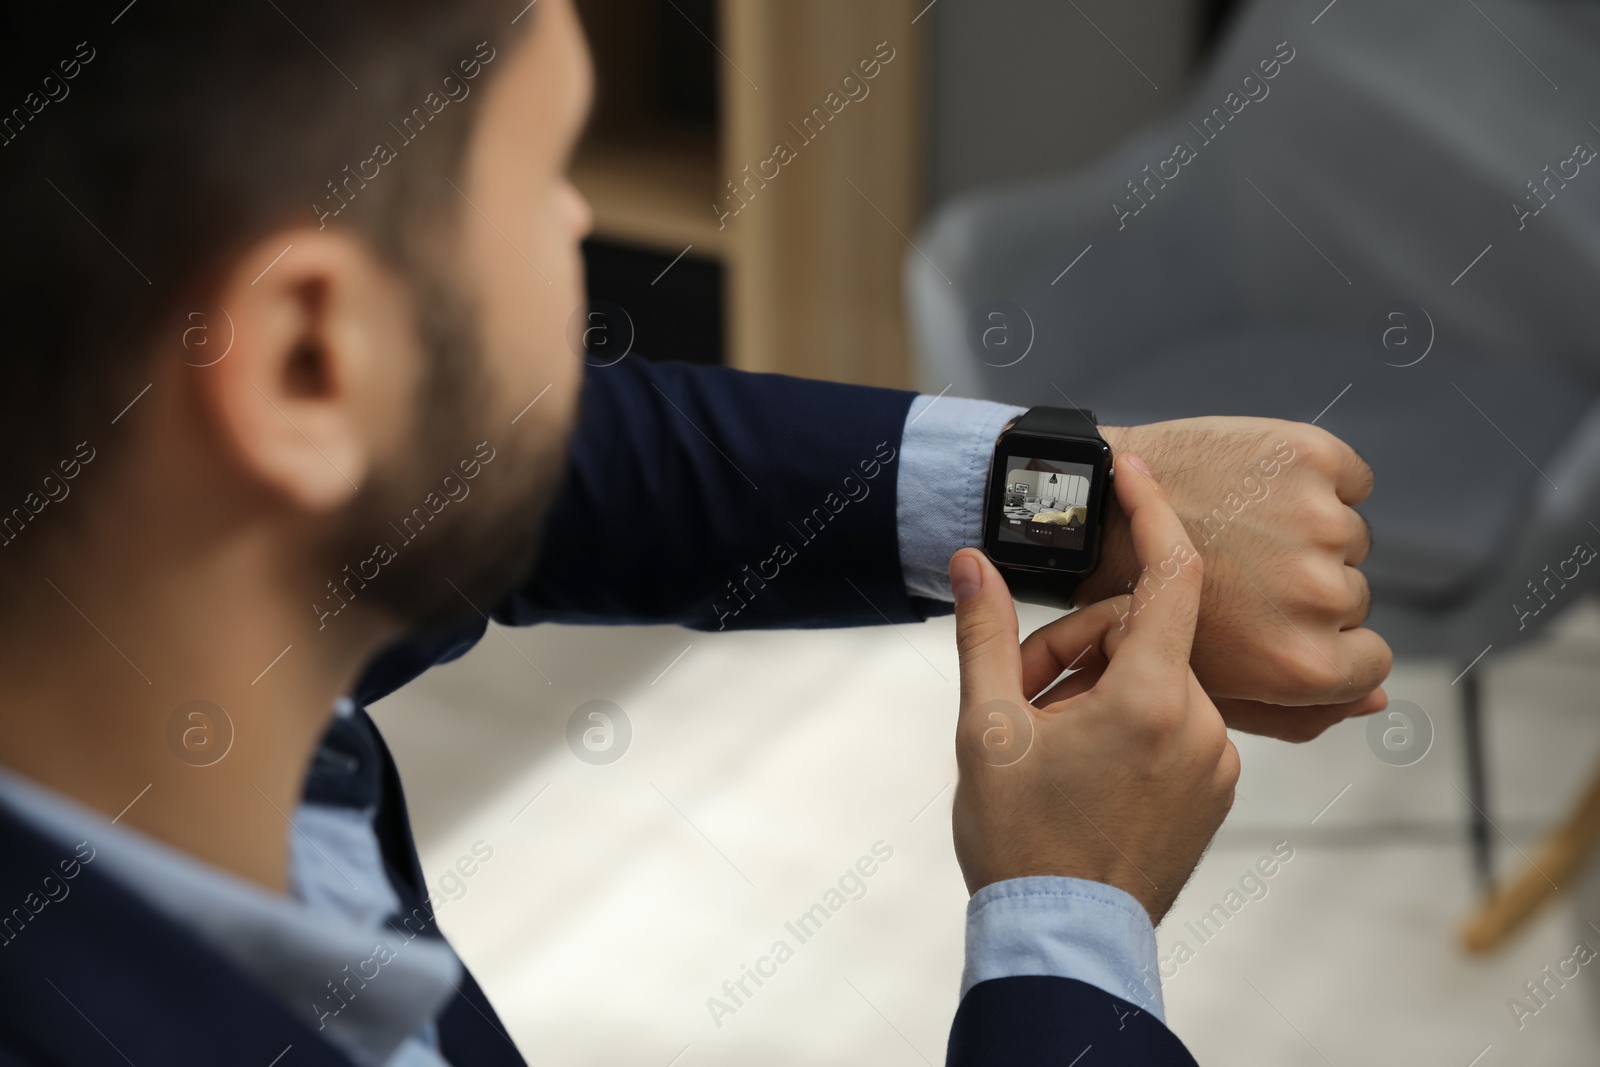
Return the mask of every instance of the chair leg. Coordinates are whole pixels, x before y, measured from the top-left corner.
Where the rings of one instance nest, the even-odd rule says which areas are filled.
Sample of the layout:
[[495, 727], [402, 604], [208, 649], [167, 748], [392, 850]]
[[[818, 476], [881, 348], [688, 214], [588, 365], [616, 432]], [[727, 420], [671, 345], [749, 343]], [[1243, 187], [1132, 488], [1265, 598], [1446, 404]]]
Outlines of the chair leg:
[[1495, 886], [1486, 775], [1486, 760], [1481, 689], [1478, 675], [1469, 671], [1462, 681], [1461, 705], [1469, 799], [1473, 808], [1468, 814], [1474, 871], [1480, 890], [1486, 895], [1491, 894]]
[[1492, 951], [1504, 944], [1559, 892], [1558, 886], [1568, 886], [1577, 881], [1600, 848], [1600, 767], [1597, 768], [1579, 803], [1563, 823], [1547, 837], [1520, 876], [1486, 898], [1462, 930], [1463, 945], [1469, 952], [1484, 953]]

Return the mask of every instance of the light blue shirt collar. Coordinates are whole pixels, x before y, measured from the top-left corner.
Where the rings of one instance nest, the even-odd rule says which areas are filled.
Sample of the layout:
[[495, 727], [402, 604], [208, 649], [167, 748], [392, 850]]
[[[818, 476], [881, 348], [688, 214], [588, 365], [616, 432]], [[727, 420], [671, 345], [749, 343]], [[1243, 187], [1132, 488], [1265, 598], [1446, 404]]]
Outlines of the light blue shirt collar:
[[[359, 812], [303, 805], [296, 813], [290, 896], [282, 896], [202, 862], [136, 830], [107, 822], [104, 816], [16, 774], [0, 768], [0, 801], [36, 830], [70, 848], [86, 840], [95, 849], [94, 866], [199, 939], [278, 998], [295, 1014], [361, 1065], [441, 1065], [445, 1062], [417, 1036], [424, 1034], [461, 979], [461, 964], [443, 939], [416, 935], [417, 922], [398, 932], [384, 923], [398, 903], [381, 867], [369, 821]], [[360, 819], [362, 826], [349, 825], [347, 815]], [[308, 862], [306, 856], [320, 856], [319, 865]]]

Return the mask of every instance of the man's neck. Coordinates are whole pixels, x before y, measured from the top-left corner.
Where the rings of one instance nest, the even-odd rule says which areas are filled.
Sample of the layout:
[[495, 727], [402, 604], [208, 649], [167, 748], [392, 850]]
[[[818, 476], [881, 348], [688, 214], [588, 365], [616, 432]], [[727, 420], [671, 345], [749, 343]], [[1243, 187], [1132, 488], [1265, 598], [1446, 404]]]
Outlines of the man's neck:
[[[289, 835], [311, 755], [338, 698], [349, 690], [364, 659], [382, 640], [372, 619], [343, 618], [340, 634], [319, 633], [309, 608], [284, 596], [284, 584], [259, 545], [234, 544], [165, 564], [93, 574], [50, 563], [17, 580], [0, 637], [0, 679], [6, 690], [6, 707], [0, 715], [0, 763], [45, 786], [216, 867], [281, 893], [287, 888]], [[105, 552], [78, 558], [117, 558]]]

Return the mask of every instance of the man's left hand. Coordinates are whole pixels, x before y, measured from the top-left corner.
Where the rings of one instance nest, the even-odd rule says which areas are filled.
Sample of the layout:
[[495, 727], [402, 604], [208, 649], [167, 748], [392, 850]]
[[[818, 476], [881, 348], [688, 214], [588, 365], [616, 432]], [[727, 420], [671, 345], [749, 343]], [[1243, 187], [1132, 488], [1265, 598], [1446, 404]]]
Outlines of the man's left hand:
[[[1307, 741], [1343, 718], [1380, 711], [1388, 702], [1380, 685], [1390, 671], [1393, 654], [1380, 636], [1363, 626], [1371, 601], [1366, 579], [1357, 568], [1371, 547], [1367, 523], [1352, 509], [1372, 491], [1373, 472], [1346, 443], [1313, 425], [1264, 418], [1204, 417], [1125, 428], [1101, 428], [1115, 455], [1133, 451], [1146, 460], [1204, 560], [1205, 581], [1191, 661], [1193, 670], [1232, 728], [1293, 741]], [[1078, 590], [1078, 603], [1089, 603], [1154, 584], [1141, 581], [1126, 518], [1113, 503], [1108, 507], [1100, 566]], [[1145, 477], [1131, 468], [1118, 467], [1117, 477]]]

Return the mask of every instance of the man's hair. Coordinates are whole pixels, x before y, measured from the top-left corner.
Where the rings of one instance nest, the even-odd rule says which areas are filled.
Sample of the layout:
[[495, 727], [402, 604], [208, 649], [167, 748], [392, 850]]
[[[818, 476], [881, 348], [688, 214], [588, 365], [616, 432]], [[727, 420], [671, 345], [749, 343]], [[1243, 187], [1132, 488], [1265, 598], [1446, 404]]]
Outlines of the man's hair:
[[[101, 456], [115, 449], [113, 419], [152, 379], [146, 358], [154, 350], [197, 364], [183, 349], [183, 330], [203, 321], [218, 353], [228, 331], [207, 302], [223, 268], [276, 226], [308, 224], [352, 228], [410, 279], [425, 258], [433, 224], [457, 218], [460, 198], [446, 181], [460, 167], [472, 111], [498, 65], [482, 57], [509, 51], [515, 34], [527, 27], [485, 0], [136, 0], [32, 5], [9, 13], [0, 48], [0, 339], [5, 369], [0, 392], [0, 523], [84, 440]], [[390, 145], [393, 158], [371, 177], [379, 144]]]

